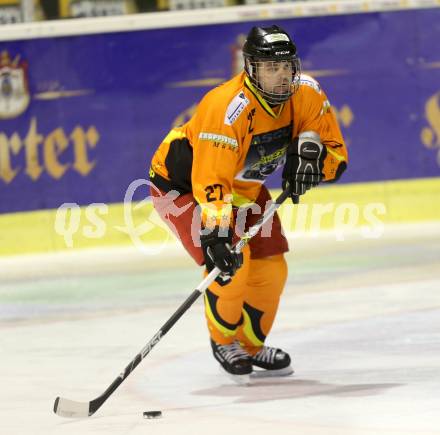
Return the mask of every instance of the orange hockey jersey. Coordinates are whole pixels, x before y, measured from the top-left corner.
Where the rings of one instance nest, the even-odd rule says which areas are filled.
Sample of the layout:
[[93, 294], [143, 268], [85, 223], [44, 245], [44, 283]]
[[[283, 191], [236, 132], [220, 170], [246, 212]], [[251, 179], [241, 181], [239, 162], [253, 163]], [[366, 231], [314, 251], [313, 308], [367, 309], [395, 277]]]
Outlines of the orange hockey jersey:
[[160, 189], [166, 191], [192, 192], [196, 200], [202, 207], [202, 218], [205, 224], [220, 224], [225, 204], [239, 206], [255, 201], [267, 176], [285, 164], [285, 152], [289, 143], [301, 132], [312, 131], [317, 132], [328, 151], [324, 166], [325, 181], [334, 180], [345, 169], [347, 161], [347, 150], [336, 119], [326, 95], [315, 80], [309, 76], [302, 74], [299, 88], [287, 102], [273, 108], [262, 99], [244, 72], [207, 93], [201, 101], [193, 117], [184, 125], [171, 130], [154, 154], [150, 170], [150, 179]]

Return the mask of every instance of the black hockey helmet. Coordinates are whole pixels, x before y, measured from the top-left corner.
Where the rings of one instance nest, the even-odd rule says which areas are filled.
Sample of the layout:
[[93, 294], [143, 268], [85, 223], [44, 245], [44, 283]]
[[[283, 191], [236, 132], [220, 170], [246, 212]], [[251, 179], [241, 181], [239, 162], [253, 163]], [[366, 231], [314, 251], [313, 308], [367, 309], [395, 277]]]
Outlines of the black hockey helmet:
[[[299, 86], [299, 81], [301, 70], [300, 61], [297, 55], [297, 51], [296, 46], [286, 31], [276, 25], [268, 27], [254, 27], [250, 30], [243, 48], [245, 70], [252, 83], [262, 95], [265, 100], [271, 104], [278, 104], [289, 99]], [[277, 94], [263, 90], [258, 81], [258, 67], [261, 62], [266, 62], [268, 61], [278, 62], [281, 61], [289, 61], [292, 65], [292, 81], [290, 91], [282, 94]]]

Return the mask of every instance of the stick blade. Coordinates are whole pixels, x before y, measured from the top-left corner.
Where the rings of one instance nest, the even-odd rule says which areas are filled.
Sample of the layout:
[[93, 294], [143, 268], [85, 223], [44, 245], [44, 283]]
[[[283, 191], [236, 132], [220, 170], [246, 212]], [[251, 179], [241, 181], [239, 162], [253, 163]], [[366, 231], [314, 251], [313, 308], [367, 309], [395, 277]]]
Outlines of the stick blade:
[[61, 417], [70, 418], [86, 418], [90, 416], [89, 410], [90, 406], [89, 402], [79, 402], [59, 397], [56, 397], [54, 405], [54, 413]]

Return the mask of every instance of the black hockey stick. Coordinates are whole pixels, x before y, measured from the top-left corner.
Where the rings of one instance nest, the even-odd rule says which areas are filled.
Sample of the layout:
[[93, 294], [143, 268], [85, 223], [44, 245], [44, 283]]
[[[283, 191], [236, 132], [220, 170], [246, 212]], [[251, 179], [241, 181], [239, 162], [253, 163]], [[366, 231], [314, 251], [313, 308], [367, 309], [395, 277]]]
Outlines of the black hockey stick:
[[[72, 418], [85, 418], [93, 415], [138, 365], [150, 352], [153, 348], [174, 325], [180, 318], [193, 304], [198, 298], [214, 281], [221, 272], [216, 266], [203, 280], [193, 292], [182, 304], [144, 347], [134, 358], [121, 373], [101, 395], [89, 402], [82, 402], [74, 401], [60, 397], [57, 397], [54, 404], [54, 411], [58, 416]], [[238, 254], [250, 240], [273, 215], [279, 207], [290, 195], [290, 189], [286, 188], [280, 195], [267, 209], [262, 216], [240, 239], [234, 247], [235, 250]]]

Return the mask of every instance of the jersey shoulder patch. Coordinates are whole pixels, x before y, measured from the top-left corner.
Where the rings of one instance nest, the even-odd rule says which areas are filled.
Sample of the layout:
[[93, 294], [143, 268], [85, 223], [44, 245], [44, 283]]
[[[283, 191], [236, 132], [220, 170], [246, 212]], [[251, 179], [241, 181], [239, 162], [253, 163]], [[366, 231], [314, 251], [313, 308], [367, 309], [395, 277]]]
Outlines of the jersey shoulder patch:
[[244, 93], [244, 91], [240, 91], [232, 100], [227, 107], [224, 119], [224, 124], [228, 125], [232, 125], [238, 118], [250, 101], [249, 100]]
[[308, 86], [312, 88], [318, 93], [320, 94], [321, 92], [321, 88], [319, 84], [314, 78], [310, 76], [305, 74], [301, 74], [300, 79], [300, 85]]

